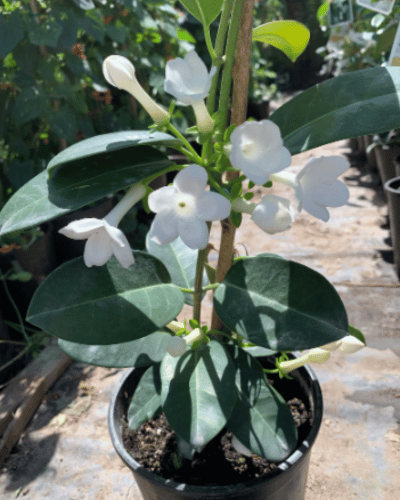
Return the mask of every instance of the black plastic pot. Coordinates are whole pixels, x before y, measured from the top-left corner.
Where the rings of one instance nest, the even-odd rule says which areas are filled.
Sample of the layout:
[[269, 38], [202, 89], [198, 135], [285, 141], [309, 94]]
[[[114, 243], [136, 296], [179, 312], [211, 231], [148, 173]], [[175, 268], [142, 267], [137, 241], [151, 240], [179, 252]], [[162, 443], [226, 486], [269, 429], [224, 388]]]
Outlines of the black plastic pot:
[[384, 187], [388, 194], [388, 203], [391, 235], [394, 258], [395, 271], [400, 279], [400, 177], [395, 177], [385, 183]]
[[395, 169], [395, 161], [396, 157], [400, 154], [400, 147], [398, 146], [384, 145], [376, 147], [376, 153], [377, 165], [381, 180], [383, 185], [389, 180], [396, 176]]
[[323, 406], [321, 389], [315, 374], [309, 367], [303, 367], [290, 374], [298, 381], [299, 389], [308, 398], [312, 417], [312, 423], [310, 431], [297, 449], [283, 462], [274, 470], [263, 476], [244, 483], [227, 486], [196, 486], [184, 484], [165, 479], [149, 471], [133, 459], [123, 445], [122, 436], [129, 398], [133, 393], [139, 380], [145, 369], [133, 369], [124, 376], [115, 391], [111, 400], [108, 418], [109, 430], [114, 447], [123, 461], [131, 470], [145, 500], [304, 500], [311, 448], [318, 434], [322, 418]]

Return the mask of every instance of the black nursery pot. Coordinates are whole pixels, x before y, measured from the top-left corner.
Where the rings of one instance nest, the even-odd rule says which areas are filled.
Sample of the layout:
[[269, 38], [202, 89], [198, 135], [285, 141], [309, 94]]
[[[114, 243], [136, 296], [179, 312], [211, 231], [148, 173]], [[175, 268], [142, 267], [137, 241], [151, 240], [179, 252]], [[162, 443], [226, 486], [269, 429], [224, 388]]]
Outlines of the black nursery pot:
[[124, 447], [122, 440], [123, 431], [128, 401], [144, 371], [143, 368], [132, 369], [121, 380], [112, 397], [108, 417], [109, 430], [113, 444], [118, 454], [126, 465], [130, 468], [145, 500], [297, 500], [304, 500], [311, 449], [319, 431], [322, 419], [323, 407], [321, 388], [314, 372], [308, 367], [303, 367], [291, 373], [297, 381], [303, 394], [308, 398], [312, 417], [312, 424], [310, 430], [300, 445], [288, 458], [269, 473], [258, 478], [239, 484], [224, 486], [197, 486], [179, 483], [164, 478], [151, 472], [134, 460]]
[[400, 280], [400, 177], [395, 177], [385, 183], [384, 187], [388, 194], [388, 202], [390, 225], [390, 229], [393, 249], [395, 269], [397, 275]]

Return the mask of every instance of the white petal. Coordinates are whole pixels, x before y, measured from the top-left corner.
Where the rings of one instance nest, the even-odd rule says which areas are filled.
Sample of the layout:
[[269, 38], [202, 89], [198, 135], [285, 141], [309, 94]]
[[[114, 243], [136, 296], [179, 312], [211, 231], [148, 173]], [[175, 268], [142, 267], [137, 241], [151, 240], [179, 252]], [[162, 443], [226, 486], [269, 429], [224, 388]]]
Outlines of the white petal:
[[74, 221], [59, 230], [59, 234], [60, 233], [72, 239], [78, 240], [87, 239], [91, 235], [100, 229], [104, 227], [104, 221], [99, 219], [93, 218], [85, 218], [75, 221]]
[[101, 266], [105, 264], [110, 258], [113, 254], [110, 239], [106, 231], [101, 230], [96, 233], [91, 235], [86, 243], [83, 256], [85, 264], [89, 267], [96, 266]]
[[321, 183], [314, 187], [305, 194], [309, 197], [314, 200], [314, 202], [320, 205], [328, 207], [338, 207], [342, 206], [347, 203], [349, 198], [350, 194], [349, 190], [345, 184], [339, 180], [335, 180], [332, 184], [325, 184]]
[[187, 193], [192, 195], [196, 197], [200, 197], [206, 189], [208, 177], [206, 170], [202, 167], [195, 164], [191, 164], [186, 167], [177, 174], [173, 182], [174, 187], [178, 189], [182, 193]]
[[207, 68], [205, 64], [194, 50], [186, 54], [184, 60], [188, 65], [191, 71], [193, 81], [192, 82], [193, 87], [198, 93], [204, 92], [208, 92], [210, 88], [211, 84], [211, 80], [209, 76]]
[[329, 212], [326, 207], [317, 204], [312, 200], [308, 198], [303, 197], [302, 202], [302, 209], [303, 209], [311, 215], [325, 222], [328, 222], [329, 218]]
[[184, 243], [190, 248], [195, 249], [202, 249], [206, 247], [208, 242], [208, 229], [207, 224], [203, 221], [197, 218], [193, 217], [194, 218], [183, 219], [179, 220], [179, 235]]
[[128, 241], [125, 235], [121, 232], [124, 241], [122, 246], [120, 243], [115, 243], [115, 241], [111, 239], [111, 245], [113, 253], [123, 268], [127, 268], [133, 264], [134, 262], [133, 254]]
[[292, 223], [294, 219], [294, 212], [287, 199], [274, 195], [265, 195], [252, 212], [252, 219], [261, 229], [269, 234], [273, 234], [290, 229]]
[[158, 189], [149, 194], [148, 201], [150, 210], [156, 213], [163, 211], [172, 209], [175, 195], [176, 195], [176, 190], [174, 186], [167, 186]]
[[104, 76], [108, 83], [112, 85], [125, 90], [130, 87], [132, 80], [136, 80], [135, 69], [132, 63], [126, 58], [122, 56], [118, 55], [113, 55], [106, 58], [103, 63], [103, 72]]
[[179, 235], [178, 230], [178, 219], [172, 211], [162, 211], [157, 214], [151, 225], [149, 233], [149, 237], [157, 243], [160, 244], [166, 244], [170, 243], [176, 239]]
[[341, 345], [340, 345], [339, 349], [340, 351], [345, 353], [346, 354], [352, 354], [356, 352], [362, 348], [366, 345], [355, 337], [354, 336], [348, 335], [343, 338], [339, 341]]
[[231, 205], [229, 201], [225, 197], [218, 193], [207, 191], [197, 200], [196, 209], [196, 214], [199, 219], [206, 221], [217, 220], [221, 220], [226, 218], [229, 216], [231, 209]]

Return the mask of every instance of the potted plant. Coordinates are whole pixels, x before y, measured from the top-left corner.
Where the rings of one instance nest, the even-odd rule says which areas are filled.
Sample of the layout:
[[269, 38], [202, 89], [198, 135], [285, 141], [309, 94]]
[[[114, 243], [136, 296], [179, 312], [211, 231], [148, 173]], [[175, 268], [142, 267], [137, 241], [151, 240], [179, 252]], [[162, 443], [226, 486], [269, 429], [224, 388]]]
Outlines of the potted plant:
[[[231, 444], [245, 457], [253, 454], [279, 465], [257, 483], [268, 484], [270, 498], [277, 498], [277, 481], [293, 485], [280, 498], [303, 498], [308, 456], [303, 450], [314, 441], [323, 408], [313, 373], [302, 368], [307, 362], [326, 362], [333, 348], [352, 353], [366, 344], [362, 333], [349, 325], [344, 305], [332, 285], [316, 271], [271, 253], [234, 259], [234, 235], [244, 216], [250, 215], [253, 222], [270, 235], [290, 229], [298, 210], [328, 222], [329, 208], [346, 204], [350, 192], [339, 177], [350, 165], [341, 157], [312, 158], [297, 175], [287, 171], [293, 154], [338, 140], [370, 134], [400, 126], [399, 88], [400, 69], [381, 67], [349, 73], [322, 83], [303, 92], [274, 112], [269, 120], [245, 121], [253, 20], [251, 0], [182, 1], [183, 5], [201, 22], [213, 66], [209, 70], [195, 51], [166, 63], [165, 91], [175, 98], [168, 111], [157, 104], [138, 83], [132, 63], [120, 54], [107, 57], [102, 66], [106, 81], [132, 94], [144, 107], [155, 123], [149, 130], [115, 132], [80, 141], [53, 158], [46, 169], [16, 193], [0, 213], [1, 234], [45, 222], [126, 188], [126, 194], [103, 219], [86, 218], [70, 223], [58, 231], [66, 237], [86, 241], [83, 256], [62, 265], [42, 282], [29, 307], [28, 320], [59, 339], [60, 346], [76, 359], [103, 366], [135, 367], [113, 400], [110, 425], [115, 440], [121, 440], [121, 408], [128, 410], [124, 418], [135, 428], [162, 410], [174, 433], [179, 452], [172, 457], [173, 468], [179, 469], [185, 458], [193, 462], [227, 428], [231, 434]], [[309, 41], [307, 27], [293, 21], [278, 21], [257, 27], [256, 39], [279, 47], [294, 61]], [[125, 214], [140, 200], [156, 215], [147, 236], [147, 252], [133, 251], [118, 226]], [[299, 438], [295, 420], [280, 390], [297, 386], [314, 419], [306, 435]], [[149, 473], [152, 482], [167, 488], [162, 495], [144, 487], [144, 498], [183, 498], [191, 478], [177, 484]], [[252, 202], [253, 188], [281, 182], [293, 188], [292, 201], [267, 192], [258, 204]], [[173, 125], [175, 104], [192, 107], [198, 123], [183, 134]], [[208, 237], [212, 221], [221, 221], [221, 238], [217, 268], [208, 263]], [[262, 498], [245, 481], [240, 489], [227, 485], [223, 493], [214, 491], [209, 498]], [[202, 299], [210, 289], [213, 293], [214, 312], [211, 324], [201, 323]], [[151, 192], [150, 182], [173, 169], [179, 171], [171, 184]], [[173, 164], [163, 151], [166, 146], [186, 156], [186, 164]], [[182, 323], [175, 321], [185, 302], [193, 307], [193, 314]], [[215, 45], [210, 38], [209, 25], [220, 15]], [[200, 146], [200, 153], [189, 143], [195, 139]], [[227, 114], [231, 105], [231, 123], [227, 127]], [[291, 357], [292, 351], [303, 351], [299, 357]]]
[[395, 165], [396, 159], [400, 154], [400, 148], [398, 130], [392, 130], [387, 133], [374, 135], [373, 140], [367, 149], [368, 154], [375, 148], [377, 166], [383, 186], [389, 180], [396, 176], [396, 169]]
[[386, 182], [384, 186], [388, 196], [388, 208], [390, 224], [390, 229], [392, 242], [395, 270], [397, 275], [400, 279], [400, 176], [391, 179]]

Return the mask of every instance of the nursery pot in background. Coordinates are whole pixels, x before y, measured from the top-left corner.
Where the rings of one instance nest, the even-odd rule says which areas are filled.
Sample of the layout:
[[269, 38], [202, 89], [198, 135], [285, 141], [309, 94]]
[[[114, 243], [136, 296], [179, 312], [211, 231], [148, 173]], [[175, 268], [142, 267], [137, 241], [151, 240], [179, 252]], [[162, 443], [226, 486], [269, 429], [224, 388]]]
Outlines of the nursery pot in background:
[[309, 406], [312, 417], [310, 429], [298, 447], [288, 458], [269, 473], [249, 481], [237, 484], [224, 486], [197, 486], [173, 481], [162, 477], [148, 470], [133, 459], [124, 446], [122, 438], [129, 401], [145, 368], [136, 368], [129, 371], [121, 380], [112, 397], [108, 417], [109, 430], [114, 447], [123, 461], [131, 470], [141, 492], [145, 500], [304, 500], [311, 449], [319, 431], [322, 419], [323, 406], [321, 389], [318, 381], [313, 371], [308, 367], [303, 367], [291, 373], [295, 380], [288, 383], [297, 383], [299, 391]]
[[395, 271], [400, 279], [400, 176], [387, 181], [384, 186], [388, 194], [388, 203], [391, 235], [394, 258]]
[[378, 146], [375, 148], [376, 154], [377, 165], [381, 180], [383, 186], [389, 180], [396, 176], [395, 167], [395, 163], [396, 157], [400, 155], [400, 146], [382, 145], [384, 146]]

